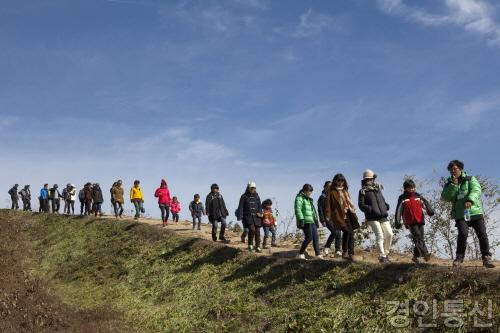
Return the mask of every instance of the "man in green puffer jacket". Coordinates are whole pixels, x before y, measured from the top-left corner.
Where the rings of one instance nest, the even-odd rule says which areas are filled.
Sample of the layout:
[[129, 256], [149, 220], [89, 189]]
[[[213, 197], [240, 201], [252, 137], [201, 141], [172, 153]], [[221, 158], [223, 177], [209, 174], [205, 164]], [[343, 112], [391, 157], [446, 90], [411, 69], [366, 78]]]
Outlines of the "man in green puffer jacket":
[[[475, 177], [468, 176], [464, 169], [464, 165], [462, 161], [454, 160], [448, 164], [448, 170], [451, 175], [448, 179], [443, 189], [441, 196], [442, 200], [452, 203], [452, 218], [455, 219], [456, 225], [458, 231], [456, 257], [453, 263], [454, 266], [460, 266], [463, 262], [466, 250], [469, 227], [474, 229], [478, 238], [484, 266], [490, 269], [494, 267], [492, 260], [486, 228], [481, 205], [481, 185]], [[466, 222], [465, 213], [466, 208], [470, 213], [470, 217]]]
[[320, 252], [319, 239], [317, 229], [319, 225], [319, 219], [315, 208], [313, 199], [311, 197], [314, 188], [309, 184], [305, 184], [296, 197], [295, 202], [295, 212], [297, 224], [297, 227], [304, 231], [305, 238], [300, 249], [298, 257], [300, 259], [305, 259], [305, 250], [312, 240], [315, 254], [319, 259], [323, 258]]

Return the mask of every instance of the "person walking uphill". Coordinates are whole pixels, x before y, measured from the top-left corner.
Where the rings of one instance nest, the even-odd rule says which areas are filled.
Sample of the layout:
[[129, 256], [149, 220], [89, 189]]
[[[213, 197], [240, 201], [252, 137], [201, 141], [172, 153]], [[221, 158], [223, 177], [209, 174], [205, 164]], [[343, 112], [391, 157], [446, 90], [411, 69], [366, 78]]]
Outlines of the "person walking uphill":
[[122, 181], [118, 180], [111, 189], [113, 201], [113, 205], [114, 213], [116, 218], [121, 218], [124, 210], [123, 208], [124, 200], [124, 191], [122, 185]]
[[364, 213], [367, 222], [375, 234], [377, 246], [379, 251], [379, 262], [389, 262], [388, 254], [389, 255], [392, 243], [393, 233], [388, 217], [388, 212], [390, 207], [387, 203], [382, 193], [383, 187], [375, 181], [376, 176], [373, 171], [368, 169], [363, 174], [362, 187], [359, 192], [358, 201], [358, 206]]
[[[240, 198], [239, 205], [237, 211], [237, 218], [242, 221], [244, 228], [248, 228], [248, 250], [251, 252], [255, 251], [259, 253], [262, 252], [261, 246], [260, 232], [262, 224], [262, 206], [260, 198], [256, 190], [256, 186], [255, 182], [249, 182], [246, 191]], [[254, 239], [255, 241], [255, 248], [254, 245]]]
[[193, 230], [195, 229], [196, 225], [196, 221], [198, 221], [198, 225], [197, 230], [201, 230], [201, 220], [203, 215], [205, 215], [205, 209], [200, 199], [200, 195], [199, 194], [195, 194], [194, 196], [194, 200], [190, 203], [189, 208], [190, 211], [193, 219]]
[[99, 215], [101, 217], [103, 216], [102, 209], [102, 205], [104, 201], [103, 196], [103, 194], [99, 184], [95, 183], [92, 188], [92, 195], [93, 205], [92, 212], [93, 210], [95, 216]]
[[324, 251], [324, 255], [328, 256], [332, 243], [335, 243], [335, 251], [336, 255], [341, 256], [342, 254], [341, 250], [342, 238], [341, 230], [335, 228], [333, 223], [327, 220], [325, 212], [326, 206], [328, 202], [328, 196], [330, 187], [332, 183], [331, 181], [326, 181], [322, 193], [318, 199], [317, 205], [318, 207], [318, 212], [320, 223], [329, 230], [330, 234], [325, 244]]
[[430, 261], [431, 256], [425, 244], [424, 231], [425, 218], [423, 211], [425, 210], [429, 216], [433, 216], [434, 212], [428, 201], [423, 196], [416, 192], [416, 186], [413, 180], [409, 179], [404, 181], [403, 185], [404, 193], [399, 196], [396, 208], [395, 221], [395, 227], [400, 230], [401, 226], [401, 220], [403, 220], [405, 227], [410, 231], [414, 245], [414, 252], [412, 262], [419, 263], [419, 257], [423, 257], [425, 261]]
[[135, 208], [135, 212], [134, 219], [139, 219], [142, 212], [143, 213], [144, 213], [143, 202], [144, 204], [144, 199], [141, 188], [139, 187], [140, 183], [139, 179], [134, 181], [134, 186], [131, 188], [130, 193], [130, 199], [131, 203], [133, 203]]
[[325, 210], [325, 218], [330, 227], [342, 231], [342, 256], [344, 259], [352, 261], [354, 258], [354, 230], [359, 228], [358, 218], [355, 212], [355, 209], [348, 191], [349, 187], [346, 178], [341, 174], [336, 174], [329, 189], [326, 201]]
[[229, 214], [224, 200], [222, 196], [219, 191], [219, 186], [216, 184], [211, 184], [211, 192], [207, 195], [205, 204], [206, 212], [209, 220], [212, 225], [212, 237], [213, 241], [217, 241], [217, 235], [218, 223], [221, 222], [221, 227], [219, 235], [219, 240], [226, 243], [231, 242], [225, 238], [226, 219]]
[[167, 182], [163, 179], [161, 181], [160, 187], [156, 190], [154, 196], [159, 199], [158, 200], [158, 204], [161, 211], [162, 222], [164, 227], [168, 224], [168, 220], [170, 212], [170, 207], [171, 201], [170, 192], [168, 188]]
[[15, 184], [8, 192], [8, 193], [10, 196], [12, 202], [11, 209], [15, 209], [15, 210], [19, 209], [19, 205], [18, 203], [19, 199], [18, 190], [18, 184]]
[[454, 160], [448, 164], [448, 171], [451, 173], [444, 187], [440, 199], [453, 204], [451, 215], [455, 221], [455, 225], [458, 231], [456, 257], [453, 262], [453, 266], [460, 266], [463, 262], [465, 255], [469, 228], [471, 227], [475, 230], [479, 243], [484, 267], [494, 268], [488, 240], [481, 202], [482, 189], [480, 184], [476, 177], [470, 176], [464, 171], [464, 165], [462, 161]]
[[176, 223], [180, 222], [179, 221], [179, 213], [181, 210], [181, 205], [176, 196], [174, 196], [170, 204], [170, 209], [172, 213], [172, 220]]
[[324, 259], [320, 252], [319, 239], [317, 229], [319, 225], [319, 221], [312, 197], [313, 187], [309, 184], [305, 184], [302, 189], [297, 195], [294, 203], [297, 228], [302, 229], [304, 232], [305, 238], [300, 248], [298, 258], [306, 260], [305, 252], [308, 245], [313, 242], [314, 251], [317, 258]]

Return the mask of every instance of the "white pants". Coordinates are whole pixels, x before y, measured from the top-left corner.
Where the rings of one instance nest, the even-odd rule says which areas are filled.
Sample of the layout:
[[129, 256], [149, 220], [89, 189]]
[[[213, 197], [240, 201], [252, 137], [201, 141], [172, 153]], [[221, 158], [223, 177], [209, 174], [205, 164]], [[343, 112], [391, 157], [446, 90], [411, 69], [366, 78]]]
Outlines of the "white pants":
[[392, 243], [393, 233], [391, 226], [389, 221], [384, 222], [374, 221], [367, 221], [373, 231], [376, 237], [376, 241], [379, 252], [381, 257], [385, 257], [389, 254]]

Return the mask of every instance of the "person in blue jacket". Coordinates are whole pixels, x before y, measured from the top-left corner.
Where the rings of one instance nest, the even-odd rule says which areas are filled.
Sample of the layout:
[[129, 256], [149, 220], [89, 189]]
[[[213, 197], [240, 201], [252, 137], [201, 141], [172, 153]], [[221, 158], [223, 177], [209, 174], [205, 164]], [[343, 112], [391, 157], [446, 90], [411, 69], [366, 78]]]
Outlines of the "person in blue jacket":
[[40, 205], [39, 212], [49, 212], [49, 197], [48, 184], [44, 184], [44, 187], [40, 190], [40, 194], [39, 199]]

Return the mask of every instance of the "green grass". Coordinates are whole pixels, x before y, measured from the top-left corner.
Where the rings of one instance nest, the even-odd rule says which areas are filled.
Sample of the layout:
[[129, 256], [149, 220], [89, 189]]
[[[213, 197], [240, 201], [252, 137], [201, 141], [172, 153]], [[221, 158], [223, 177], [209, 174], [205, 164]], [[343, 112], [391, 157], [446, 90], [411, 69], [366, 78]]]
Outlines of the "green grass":
[[[467, 309], [471, 308], [474, 300], [493, 299], [495, 314], [499, 313], [499, 276], [482, 270], [458, 272], [446, 268], [393, 264], [385, 266], [358, 263], [350, 264], [328, 261], [302, 261], [271, 257], [258, 257], [203, 240], [182, 238], [170, 232], [161, 232], [153, 227], [128, 221], [118, 222], [113, 221], [24, 214], [17, 214], [26, 226], [26, 230], [39, 257], [33, 273], [51, 281], [56, 292], [64, 301], [80, 308], [98, 309], [103, 307], [111, 307], [121, 312], [132, 327], [142, 332], [318, 332], [395, 331], [385, 314], [391, 307], [385, 302], [395, 300], [426, 301], [459, 298], [464, 300]], [[438, 319], [439, 328], [433, 331], [458, 331], [446, 328]], [[411, 326], [403, 331], [417, 331], [413, 314]], [[0, 215], [12, 214], [4, 211]]]

